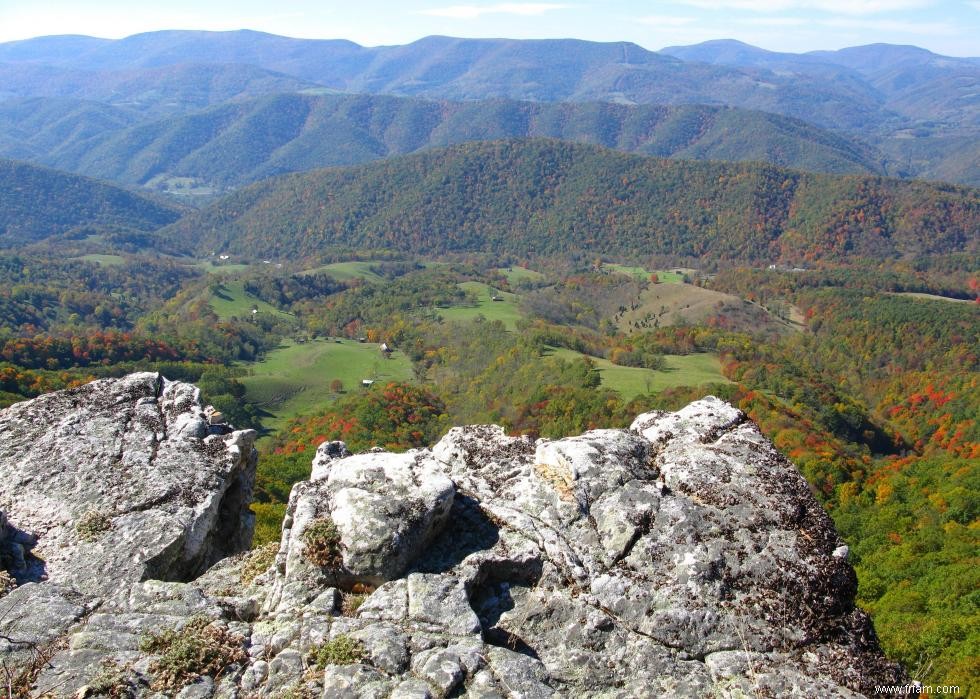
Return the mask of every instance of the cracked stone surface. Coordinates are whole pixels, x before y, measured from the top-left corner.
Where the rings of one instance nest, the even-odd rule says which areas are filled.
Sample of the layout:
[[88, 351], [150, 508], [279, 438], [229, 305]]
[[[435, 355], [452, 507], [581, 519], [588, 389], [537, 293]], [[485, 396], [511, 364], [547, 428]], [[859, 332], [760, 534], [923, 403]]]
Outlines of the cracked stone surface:
[[[153, 657], [139, 651], [138, 638], [152, 629], [179, 628], [194, 616], [204, 616], [240, 635], [248, 660], [187, 684], [179, 697], [478, 697], [841, 696], [871, 695], [876, 685], [906, 682], [902, 669], [884, 659], [868, 617], [853, 605], [856, 580], [843, 543], [800, 475], [739, 411], [711, 396], [677, 412], [641, 414], [629, 430], [598, 430], [567, 439], [531, 441], [490, 425], [453, 428], [433, 449], [352, 455], [339, 442], [321, 445], [309, 480], [293, 487], [277, 555], [266, 571], [246, 585], [240, 575], [250, 556], [229, 557], [192, 582], [125, 581], [92, 613], [78, 600], [57, 598], [75, 617], [50, 665], [38, 677], [34, 690], [65, 697], [83, 693], [105, 663], [124, 669], [136, 695], [150, 695]], [[336, 528], [336, 556], [319, 565], [305, 555], [304, 529], [315, 519], [330, 518]], [[357, 650], [346, 662], [313, 666], [315, 650], [343, 641]]]
[[[156, 373], [139, 373], [120, 379], [107, 379], [21, 403], [0, 411], [0, 521], [0, 559], [20, 585], [0, 601], [0, 634], [36, 640], [69, 627], [123, 585], [151, 578], [184, 581], [195, 578], [219, 560], [250, 546], [254, 519], [249, 509], [256, 465], [253, 432], [210, 426], [196, 386], [166, 380]], [[25, 615], [25, 610], [35, 608], [36, 616]]]

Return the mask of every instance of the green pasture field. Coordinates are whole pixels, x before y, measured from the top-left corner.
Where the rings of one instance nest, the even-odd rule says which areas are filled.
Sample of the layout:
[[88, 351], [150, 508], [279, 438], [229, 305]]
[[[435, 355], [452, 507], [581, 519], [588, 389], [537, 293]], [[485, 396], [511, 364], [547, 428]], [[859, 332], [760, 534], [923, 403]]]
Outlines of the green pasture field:
[[377, 263], [373, 261], [348, 261], [329, 264], [305, 271], [304, 274], [325, 273], [339, 281], [347, 281], [352, 279], [359, 278], [369, 282], [384, 282], [384, 278], [372, 271], [370, 267]]
[[656, 273], [660, 283], [683, 283], [684, 274], [682, 270], [680, 274], [677, 270], [647, 270], [641, 267], [609, 263], [604, 263], [603, 268], [616, 272], [633, 276], [640, 279], [649, 280], [651, 274]]
[[223, 320], [236, 316], [243, 319], [251, 317], [253, 306], [257, 308], [259, 313], [276, 315], [285, 318], [292, 318], [293, 316], [280, 310], [245, 291], [243, 281], [230, 281], [220, 284], [217, 294], [210, 294], [209, 303], [216, 314]]
[[[600, 374], [602, 386], [619, 392], [626, 401], [642, 394], [655, 393], [667, 388], [681, 386], [696, 386], [711, 382], [726, 383], [730, 382], [721, 374], [718, 356], [711, 353], [698, 353], [687, 355], [664, 355], [666, 366], [665, 370], [659, 371], [636, 367], [628, 367], [616, 365], [603, 358], [591, 357]], [[546, 356], [553, 356], [568, 360], [575, 360], [587, 355], [564, 348], [549, 348], [546, 352]]]
[[96, 263], [103, 266], [114, 266], [123, 264], [126, 260], [122, 256], [113, 254], [87, 254], [74, 258], [80, 261]]
[[535, 282], [543, 280], [546, 276], [540, 272], [523, 267], [515, 266], [505, 268], [500, 268], [496, 270], [505, 276], [510, 284], [515, 284], [521, 281], [527, 280]]
[[239, 272], [249, 269], [250, 265], [239, 263], [228, 263], [216, 264], [211, 260], [202, 260], [192, 265], [201, 269], [210, 274], [227, 274]]
[[285, 341], [280, 348], [267, 353], [263, 360], [249, 364], [251, 375], [241, 378], [246, 387], [246, 400], [256, 404], [270, 416], [263, 420], [264, 427], [274, 430], [280, 428], [290, 419], [300, 415], [312, 413], [336, 400], [340, 395], [331, 391], [330, 384], [336, 379], [341, 379], [344, 393], [362, 390], [361, 381], [366, 378], [381, 382], [394, 381], [411, 381], [413, 377], [411, 363], [402, 352], [395, 350], [389, 359], [385, 359], [376, 343], [360, 343], [345, 339], [340, 341], [320, 339], [302, 343]]
[[[477, 297], [478, 301], [476, 306], [458, 306], [437, 309], [437, 313], [446, 321], [470, 321], [481, 315], [489, 321], [500, 320], [508, 330], [514, 330], [518, 320], [522, 318], [517, 302], [517, 294], [495, 290], [496, 294], [492, 294], [490, 286], [482, 282], [468, 281], [459, 284], [460, 288], [474, 293]], [[491, 295], [495, 295], [501, 300], [495, 301], [491, 300]]]

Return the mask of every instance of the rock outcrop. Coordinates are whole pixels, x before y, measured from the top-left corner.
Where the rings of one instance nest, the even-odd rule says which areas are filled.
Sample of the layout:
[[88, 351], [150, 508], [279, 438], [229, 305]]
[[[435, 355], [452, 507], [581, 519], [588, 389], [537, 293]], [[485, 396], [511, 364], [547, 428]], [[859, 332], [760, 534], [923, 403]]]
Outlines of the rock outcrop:
[[0, 412], [0, 558], [9, 575], [19, 584], [0, 601], [0, 649], [27, 651], [30, 644], [52, 641], [126, 584], [148, 580], [191, 581], [218, 561], [249, 547], [255, 518], [249, 510], [256, 465], [253, 431], [232, 431], [210, 425], [194, 385], [167, 381], [156, 373], [139, 373], [120, 379], [107, 379], [21, 403]]
[[[48, 432], [68, 434], [65, 424], [47, 424], [3, 451], [4, 463], [25, 464], [3, 487], [9, 523], [39, 540], [59, 543], [46, 582], [34, 585], [53, 597], [20, 600], [21, 619], [58, 609], [61, 645], [33, 678], [32, 693], [95, 697], [115, 686], [116, 697], [161, 693], [183, 697], [447, 697], [855, 696], [906, 680], [901, 669], [884, 659], [868, 617], [853, 605], [856, 583], [846, 548], [801, 476], [740, 412], [710, 396], [676, 413], [642, 414], [628, 430], [598, 430], [568, 439], [532, 441], [487, 425], [455, 428], [430, 450], [350, 455], [340, 442], [320, 446], [309, 480], [294, 486], [277, 550], [231, 557], [188, 580], [221, 551], [189, 518], [208, 507], [165, 501], [194, 536], [146, 553], [141, 575], [131, 574], [87, 587], [72, 569], [72, 548], [89, 545], [72, 539], [54, 504], [34, 508], [55, 523], [45, 529], [29, 507], [13, 502], [9, 494], [30, 486], [26, 464], [44, 464]], [[134, 416], [138, 405], [156, 405], [171, 434], [186, 435], [185, 449], [214, 442], [191, 418], [179, 419], [163, 406], [187, 388], [151, 390], [156, 403], [141, 403], [124, 388], [154, 381], [146, 377], [47, 398], [49, 406], [84, 404], [83, 396], [109, 395]], [[48, 410], [40, 400], [0, 413], [0, 425]], [[97, 609], [61, 593], [55, 570], [74, 590], [99, 597]], [[107, 457], [126, 440], [106, 432], [107, 441], [79, 440]], [[222, 436], [214, 466], [235, 461], [226, 455], [244, 436]], [[225, 515], [243, 532], [242, 517], [219, 506], [210, 531], [223, 532]], [[181, 575], [160, 575], [156, 561], [165, 549]], [[149, 426], [138, 443], [148, 445], [171, 441]], [[70, 505], [76, 519], [92, 508], [88, 501]], [[101, 485], [93, 490], [130, 493], [122, 486]]]

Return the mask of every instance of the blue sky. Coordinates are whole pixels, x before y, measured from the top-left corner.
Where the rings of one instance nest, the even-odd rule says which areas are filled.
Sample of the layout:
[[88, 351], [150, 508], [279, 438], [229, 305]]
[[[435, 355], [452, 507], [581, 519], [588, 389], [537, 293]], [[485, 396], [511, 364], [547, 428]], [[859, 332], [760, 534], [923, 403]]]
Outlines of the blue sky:
[[980, 0], [581, 0], [550, 0], [546, 2], [442, 0], [279, 0], [169, 0], [153, 3], [128, 0], [0, 0], [0, 41], [55, 34], [75, 33], [113, 38], [160, 29], [197, 29], [224, 30], [246, 28], [299, 37], [349, 39], [365, 45], [401, 44], [432, 34], [472, 37], [544, 38], [569, 37], [601, 41], [630, 40], [650, 49], [730, 37], [773, 50], [801, 52], [879, 42], [913, 44], [947, 55], [980, 56]]

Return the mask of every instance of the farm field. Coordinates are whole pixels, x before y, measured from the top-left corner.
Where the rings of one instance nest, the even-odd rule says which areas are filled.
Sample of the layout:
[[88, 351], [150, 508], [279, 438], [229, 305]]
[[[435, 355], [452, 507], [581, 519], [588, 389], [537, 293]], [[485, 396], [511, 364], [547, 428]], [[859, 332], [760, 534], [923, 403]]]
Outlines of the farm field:
[[[470, 281], [459, 283], [460, 288], [473, 293], [478, 297], [477, 306], [458, 306], [447, 308], [439, 308], [437, 312], [445, 321], [465, 321], [472, 320], [481, 315], [490, 321], [499, 320], [503, 323], [507, 330], [515, 330], [517, 321], [522, 318], [517, 302], [517, 295], [512, 293], [497, 290], [491, 291], [491, 287], [485, 283]], [[492, 301], [491, 296], [495, 294], [501, 300]]]
[[651, 274], [657, 273], [659, 283], [678, 284], [683, 283], [685, 273], [693, 272], [694, 270], [678, 268], [670, 270], [648, 270], [644, 268], [636, 266], [629, 266], [612, 263], [604, 263], [603, 268], [612, 271], [633, 276], [639, 279], [648, 280]]
[[244, 281], [229, 281], [218, 285], [216, 293], [212, 293], [209, 299], [209, 303], [214, 311], [223, 321], [232, 317], [245, 318], [251, 317], [253, 306], [257, 308], [259, 313], [276, 315], [285, 318], [292, 318], [293, 316], [278, 309], [264, 301], [247, 293], [244, 288]]
[[505, 268], [500, 268], [496, 270], [505, 276], [510, 284], [515, 284], [522, 281], [528, 281], [537, 282], [545, 279], [545, 275], [540, 272], [523, 267], [516, 266]]
[[771, 325], [773, 330], [784, 332], [794, 329], [788, 323], [778, 320], [758, 306], [731, 295], [685, 283], [661, 283], [650, 285], [640, 293], [633, 308], [628, 309], [616, 318], [616, 323], [620, 330], [630, 332], [674, 325], [679, 322], [697, 324], [704, 322], [706, 318], [723, 312], [743, 327], [758, 329]]
[[227, 274], [240, 272], [249, 269], [250, 265], [241, 263], [224, 263], [216, 264], [211, 260], [202, 260], [191, 265], [197, 267], [203, 270], [209, 274]]
[[957, 303], [973, 303], [975, 302], [968, 299], [959, 299], [927, 293], [915, 292], [898, 292], [894, 295], [930, 300], [934, 300]]
[[328, 264], [305, 271], [304, 274], [325, 273], [339, 281], [346, 281], [358, 278], [368, 282], [383, 282], [384, 278], [372, 271], [371, 267], [377, 263], [373, 261], [349, 261]]
[[372, 379], [376, 381], [412, 381], [413, 375], [410, 361], [397, 349], [388, 360], [383, 357], [377, 344], [343, 340], [339, 341], [322, 339], [304, 343], [284, 342], [281, 347], [268, 353], [264, 359], [249, 365], [253, 373], [242, 380], [246, 387], [246, 400], [255, 403], [270, 416], [262, 421], [266, 428], [276, 430], [282, 427], [291, 417], [313, 412], [336, 399], [339, 395], [331, 391], [330, 385], [336, 378], [343, 382], [344, 392], [361, 391], [361, 379]]
[[122, 264], [126, 261], [122, 256], [113, 254], [86, 254], [74, 259], [85, 262], [93, 262], [103, 266], [113, 266]]
[[[697, 386], [709, 382], [730, 383], [721, 373], [718, 356], [710, 353], [699, 353], [687, 355], [665, 355], [666, 370], [658, 371], [637, 367], [627, 367], [616, 365], [605, 359], [597, 357], [590, 357], [599, 371], [603, 387], [618, 391], [627, 401], [641, 394], [660, 391], [666, 388], [681, 386]], [[574, 360], [587, 355], [564, 348], [548, 348], [546, 356], [553, 356], [569, 360]]]

